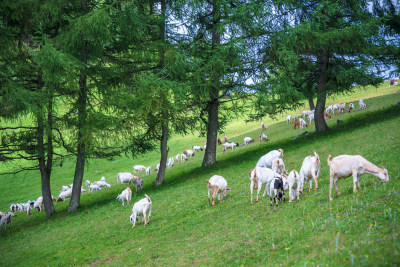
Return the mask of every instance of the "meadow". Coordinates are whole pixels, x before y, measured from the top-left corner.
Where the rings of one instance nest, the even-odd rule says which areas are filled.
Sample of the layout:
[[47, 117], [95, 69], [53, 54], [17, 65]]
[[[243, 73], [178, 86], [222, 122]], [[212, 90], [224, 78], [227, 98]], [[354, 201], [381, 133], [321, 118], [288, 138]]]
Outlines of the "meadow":
[[[145, 181], [144, 189], [136, 194], [133, 188], [133, 202], [143, 198], [145, 193], [151, 197], [153, 206], [150, 224], [146, 226], [137, 223], [134, 229], [129, 221], [132, 205], [123, 207], [115, 198], [126, 186], [117, 185], [116, 176], [117, 172], [133, 172], [132, 166], [138, 164], [155, 167], [160, 158], [159, 151], [153, 151], [134, 159], [123, 156], [112, 161], [102, 160], [91, 160], [87, 165], [84, 178], [94, 182], [104, 175], [112, 187], [95, 193], [82, 193], [80, 210], [70, 215], [67, 211], [68, 202], [55, 203], [56, 215], [46, 219], [45, 213], [33, 212], [30, 217], [21, 212], [13, 219], [11, 227], [5, 231], [0, 229], [0, 265], [24, 266], [53, 265], [220, 265], [274, 265], [278, 264], [289, 265], [394, 265], [400, 263], [400, 189], [400, 167], [400, 107], [394, 106], [400, 99], [400, 86], [388, 86], [387, 82], [378, 88], [356, 89], [350, 94], [328, 99], [327, 104], [355, 101], [362, 97], [368, 106], [367, 110], [359, 111], [357, 103], [355, 112], [338, 115], [326, 120], [331, 130], [326, 133], [314, 134], [314, 125], [306, 129], [309, 134], [292, 141], [302, 130], [293, 130], [293, 125], [288, 125], [285, 120], [288, 114], [299, 114], [300, 110], [281, 115], [276, 120], [264, 119], [269, 128], [265, 132], [271, 141], [267, 143], [259, 143], [260, 122], [245, 122], [242, 117], [229, 123], [225, 133], [232, 142], [242, 143], [245, 136], [255, 138], [256, 142], [246, 146], [222, 152], [222, 147], [218, 145], [217, 164], [208, 168], [201, 168], [203, 152], [198, 153], [186, 163], [177, 163], [166, 171], [165, 183], [159, 188], [154, 187], [156, 175], [142, 176]], [[283, 159], [288, 170], [295, 169], [299, 171], [304, 158], [316, 150], [322, 162], [318, 190], [305, 191], [299, 202], [283, 203], [271, 207], [267, 198], [250, 206], [249, 173], [260, 157], [270, 151], [279, 148], [284, 150]], [[339, 181], [340, 197], [333, 193], [334, 201], [330, 202], [328, 198], [329, 182], [329, 168], [326, 162], [328, 155], [337, 156], [343, 154], [360, 154], [376, 165], [383, 164], [388, 170], [391, 179], [385, 185], [372, 175], [361, 176], [361, 190], [353, 194], [351, 178]], [[25, 172], [14, 175], [0, 176], [0, 211], [8, 211], [10, 204], [32, 200], [41, 195], [39, 172]], [[212, 207], [208, 205], [206, 180], [215, 174], [225, 177], [232, 191], [228, 192], [227, 198]], [[55, 197], [63, 185], [72, 184], [75, 163], [69, 160], [61, 167], [55, 167], [52, 176], [52, 192]], [[170, 148], [169, 158], [196, 145], [203, 146], [205, 138], [194, 135], [172, 137], [168, 144]], [[11, 165], [2, 164], [0, 171], [7, 170]], [[344, 121], [336, 127], [336, 119]]]

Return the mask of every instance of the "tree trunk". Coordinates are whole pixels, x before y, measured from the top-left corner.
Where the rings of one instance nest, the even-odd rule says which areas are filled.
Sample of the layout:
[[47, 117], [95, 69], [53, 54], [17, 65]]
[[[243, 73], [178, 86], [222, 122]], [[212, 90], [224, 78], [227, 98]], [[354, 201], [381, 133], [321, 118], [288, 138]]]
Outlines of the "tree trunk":
[[318, 80], [317, 91], [317, 100], [315, 112], [315, 123], [316, 131], [319, 132], [327, 131], [328, 127], [325, 121], [325, 119], [323, 115], [325, 111], [326, 95], [327, 72], [327, 69], [329, 61], [329, 56], [327, 51], [325, 50], [324, 49], [320, 57], [320, 72]]
[[[219, 93], [219, 89], [218, 87], [220, 80], [219, 74], [218, 70], [210, 70], [213, 71], [212, 75], [213, 84], [210, 89], [210, 100], [208, 104], [208, 117], [207, 140], [207, 145], [204, 156], [202, 166], [205, 167], [212, 165], [216, 163], [216, 155], [218, 124]], [[212, 13], [213, 19], [212, 42], [212, 48], [213, 52], [217, 49], [220, 44], [221, 40], [220, 35], [218, 31], [218, 25], [220, 22], [220, 12], [219, 1], [214, 0]]]
[[308, 97], [309, 106], [310, 110], [314, 110], [315, 108], [314, 102], [313, 101], [313, 97], [311, 96]]
[[[43, 106], [39, 106], [39, 111], [37, 115], [37, 126], [38, 133], [37, 131], [38, 144], [37, 142], [38, 148], [38, 153], [39, 167], [41, 174], [41, 183], [43, 202], [46, 214], [49, 218], [55, 211], [51, 196], [50, 180], [50, 176], [48, 171], [46, 167], [44, 149], [45, 151], [44, 140], [44, 133], [43, 110]], [[39, 85], [40, 87], [40, 80]]]
[[218, 111], [219, 103], [218, 99], [208, 104], [208, 119], [207, 140], [207, 144], [203, 160], [202, 166], [205, 167], [212, 165], [216, 163], [216, 153], [217, 143], [218, 121]]
[[[81, 189], [84, 172], [85, 158], [86, 157], [85, 142], [84, 138], [86, 137], [86, 122], [87, 116], [86, 112], [87, 100], [87, 78], [86, 73], [82, 73], [79, 80], [80, 88], [78, 99], [78, 132], [77, 157], [74, 178], [72, 193], [71, 198], [68, 209], [68, 212], [72, 212], [77, 210], [80, 203]], [[87, 57], [86, 36], [82, 34], [82, 37], [85, 42], [81, 52], [83, 65], [84, 63], [85, 67], [87, 63]], [[84, 10], [88, 9], [85, 1], [82, 5]]]
[[162, 133], [160, 149], [161, 151], [161, 155], [160, 166], [157, 175], [155, 186], [159, 186], [163, 183], [165, 174], [167, 160], [168, 158], [168, 149], [167, 145], [168, 137], [168, 123], [164, 123], [162, 127]]

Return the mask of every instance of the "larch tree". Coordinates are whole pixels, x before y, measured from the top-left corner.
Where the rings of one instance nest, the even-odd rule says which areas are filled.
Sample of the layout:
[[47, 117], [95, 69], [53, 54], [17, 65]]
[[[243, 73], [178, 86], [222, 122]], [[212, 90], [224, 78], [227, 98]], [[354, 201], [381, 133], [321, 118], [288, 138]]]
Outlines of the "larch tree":
[[[303, 74], [308, 73], [317, 96], [317, 101], [315, 109], [315, 119], [316, 131], [326, 131], [328, 128], [323, 116], [327, 94], [333, 95], [349, 91], [355, 86], [378, 85], [382, 80], [379, 68], [380, 61], [379, 52], [384, 45], [384, 41], [379, 32], [382, 22], [379, 18], [374, 17], [370, 11], [366, 1], [324, 1], [279, 1], [284, 4], [282, 12], [289, 13], [294, 17], [297, 11], [301, 10], [308, 16], [299, 23], [286, 23], [265, 42], [268, 51], [273, 54], [275, 68], [279, 70], [280, 80], [287, 78], [286, 89], [289, 95], [299, 90], [295, 86], [294, 78], [295, 73]], [[278, 99], [284, 99], [286, 94], [281, 94]]]

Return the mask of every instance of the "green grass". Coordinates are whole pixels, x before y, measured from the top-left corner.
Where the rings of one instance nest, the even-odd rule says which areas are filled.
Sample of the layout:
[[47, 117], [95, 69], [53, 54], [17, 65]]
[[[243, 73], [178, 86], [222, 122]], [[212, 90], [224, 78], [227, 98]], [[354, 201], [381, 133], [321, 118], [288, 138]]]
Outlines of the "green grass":
[[[142, 198], [145, 192], [151, 197], [153, 204], [151, 223], [145, 227], [139, 223], [132, 229], [129, 219], [132, 205], [124, 207], [114, 199], [125, 187], [116, 184], [116, 172], [131, 171], [134, 164], [152, 165], [153, 169], [159, 158], [159, 153], [155, 151], [135, 160], [123, 157], [111, 162], [104, 160], [91, 161], [87, 166], [84, 178], [93, 181], [104, 175], [112, 187], [92, 194], [82, 193], [80, 210], [72, 214], [66, 212], [68, 201], [54, 204], [58, 213], [48, 219], [43, 212], [25, 216], [22, 212], [14, 219], [10, 229], [0, 231], [0, 265], [128, 265], [218, 265], [229, 264], [234, 265], [275, 264], [294, 265], [319, 264], [340, 265], [388, 265], [399, 264], [400, 196], [399, 183], [400, 173], [399, 163], [400, 153], [400, 109], [393, 106], [400, 100], [400, 87], [390, 87], [386, 83], [377, 89], [357, 90], [352, 94], [328, 100], [328, 104], [354, 101], [363, 98], [368, 106], [367, 110], [352, 112], [333, 117], [327, 124], [332, 128], [328, 133], [316, 134], [312, 125], [308, 130], [312, 133], [296, 140], [290, 140], [302, 132], [284, 123], [285, 113], [276, 121], [269, 119], [264, 120], [269, 128], [266, 132], [271, 141], [267, 143], [257, 143], [223, 153], [222, 147], [218, 147], [217, 164], [208, 168], [200, 168], [204, 151], [188, 161], [167, 169], [165, 184], [159, 188], [154, 188], [155, 174], [145, 177], [145, 189], [132, 197], [134, 202]], [[249, 183], [248, 172], [262, 155], [276, 148], [284, 148], [284, 161], [287, 168], [299, 171], [303, 159], [315, 149], [321, 158], [322, 164], [318, 190], [306, 191], [299, 202], [281, 204], [270, 208], [268, 199], [262, 199], [258, 204], [250, 205]], [[339, 181], [340, 196], [334, 195], [334, 202], [328, 202], [329, 170], [325, 160], [329, 154], [336, 156], [342, 154], [360, 154], [377, 165], [381, 163], [388, 169], [391, 181], [385, 185], [371, 175], [363, 175], [361, 179], [361, 189], [354, 195], [351, 185], [351, 178]], [[7, 211], [11, 203], [25, 202], [40, 195], [40, 176], [36, 171], [17, 175], [0, 177], [0, 210]], [[215, 174], [223, 175], [232, 189], [226, 199], [209, 208], [205, 180]], [[231, 141], [242, 143], [245, 136], [256, 138], [260, 132], [260, 122], [245, 123], [241, 119], [233, 121], [228, 127], [226, 133]], [[66, 162], [63, 167], [54, 168], [52, 179], [52, 193], [57, 195], [62, 186], [73, 182], [74, 162]], [[194, 136], [175, 136], [169, 141], [170, 157], [194, 145], [203, 145], [205, 138]], [[335, 126], [337, 119], [344, 120], [343, 125]]]

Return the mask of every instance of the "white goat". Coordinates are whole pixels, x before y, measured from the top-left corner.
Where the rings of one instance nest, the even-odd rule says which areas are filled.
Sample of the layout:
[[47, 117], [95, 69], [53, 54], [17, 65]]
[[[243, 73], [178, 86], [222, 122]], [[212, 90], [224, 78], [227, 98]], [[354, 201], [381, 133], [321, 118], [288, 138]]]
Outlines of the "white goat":
[[185, 155], [187, 156], [185, 157], [191, 157], [195, 155], [195, 152], [192, 150], [186, 150], [182, 153]]
[[86, 180], [86, 186], [89, 187], [91, 183], [89, 180]]
[[309, 114], [308, 118], [309, 120], [309, 124], [311, 125], [313, 120], [314, 120], [314, 113], [310, 114]]
[[181, 157], [179, 153], [178, 153], [175, 158], [176, 161], [179, 162], [181, 161]]
[[119, 199], [117, 200], [122, 201], [122, 206], [124, 206], [124, 201], [127, 201], [129, 206], [132, 196], [132, 192], [130, 188], [128, 186], [126, 189], [122, 191], [122, 193], [118, 195], [116, 199]]
[[283, 156], [283, 150], [281, 149], [277, 149], [279, 150], [275, 150], [271, 151], [260, 158], [256, 165], [256, 167], [266, 167], [271, 168], [272, 166], [272, 160], [276, 158], [282, 158]]
[[223, 146], [224, 147], [223, 151], [225, 152], [227, 148], [231, 148], [231, 151], [233, 151], [233, 149], [235, 146], [239, 146], [239, 144], [237, 143], [233, 143], [234, 142], [230, 143], [224, 143]]
[[[146, 225], [149, 223], [151, 215], [151, 211], [152, 203], [150, 198], [146, 193], [144, 198], [137, 202], [133, 205], [132, 213], [130, 217], [130, 221], [133, 225], [133, 227], [134, 227], [137, 220], [138, 220], [138, 216], [143, 215], [142, 222]], [[146, 215], [148, 211], [149, 212], [148, 219], [146, 219]]]
[[299, 197], [300, 191], [301, 181], [299, 173], [295, 170], [293, 170], [289, 173], [288, 177], [289, 195], [289, 202], [292, 202], [294, 198], [295, 195], [297, 195], [297, 199], [299, 202]]
[[359, 103], [359, 109], [361, 110], [366, 108], [367, 107], [363, 100], [364, 99], [360, 99], [358, 105]]
[[381, 165], [382, 169], [379, 168], [375, 165], [368, 161], [360, 155], [344, 155], [338, 156], [332, 159], [330, 154], [327, 161], [330, 168], [330, 175], [329, 198], [330, 202], [333, 200], [331, 192], [332, 190], [332, 184], [334, 184], [337, 195], [341, 195], [340, 194], [337, 184], [339, 179], [346, 178], [353, 175], [353, 190], [355, 194], [357, 191], [357, 187], [361, 189], [360, 182], [360, 176], [365, 173], [368, 173], [374, 175], [384, 183], [389, 182], [389, 175], [387, 169]]
[[187, 156], [185, 154], [181, 154], [181, 160], [182, 162], [187, 161]]
[[251, 200], [251, 204], [253, 204], [253, 189], [257, 189], [257, 193], [256, 202], [258, 203], [259, 192], [261, 191], [261, 187], [265, 184], [265, 190], [263, 195], [263, 199], [264, 198], [266, 194], [269, 187], [269, 185], [274, 178], [281, 178], [281, 175], [280, 175], [269, 168], [265, 167], [254, 167], [256, 168], [250, 170], [249, 175], [251, 183], [250, 184]]
[[146, 167], [142, 165], [135, 165], [134, 167], [133, 165], [134, 173], [140, 172], [138, 173], [145, 171], [146, 169]]
[[268, 136], [263, 133], [262, 132], [259, 136], [259, 141], [260, 143], [263, 139], [265, 142], [269, 141], [268, 137], [266, 137]]
[[[160, 165], [160, 163], [158, 163], [155, 168], [155, 171], [158, 172]], [[183, 155], [183, 154], [182, 153], [182, 155]]]
[[146, 175], [150, 175], [151, 173], [151, 166], [150, 166], [146, 168]]
[[[60, 193], [58, 197], [57, 202], [65, 201], [66, 198], [70, 198], [72, 195], [72, 188], [69, 188], [69, 189]], [[89, 190], [90, 192], [90, 188], [89, 186]]]
[[291, 124], [292, 118], [291, 114], [290, 116], [289, 114], [286, 119], [287, 123], [290, 124]]
[[[268, 128], [262, 121], [261, 125], [261, 129], [264, 130], [268, 129]], [[227, 142], [227, 141], [228, 140], [224, 141]]]
[[118, 173], [117, 176], [117, 182], [122, 183], [120, 184], [127, 183], [131, 182], [131, 181], [133, 177], [135, 177], [132, 173], [124, 172], [126, 173]]
[[250, 144], [248, 143], [253, 143], [254, 141], [255, 140], [249, 137], [245, 137], [244, 140], [245, 145]]
[[225, 143], [229, 142], [227, 136], [224, 136], [224, 143]]
[[282, 159], [280, 158], [276, 158], [272, 160], [272, 165], [271, 169], [275, 172], [279, 174], [283, 174], [284, 173], [286, 169], [285, 170], [285, 165]]
[[346, 109], [346, 103], [343, 103], [338, 105], [338, 109], [339, 113], [344, 113]]
[[193, 150], [198, 152], [199, 151], [204, 151], [202, 150], [204, 149], [199, 146], [193, 146], [192, 148]]
[[12, 212], [8, 212], [3, 216], [1, 216], [0, 223], [0, 230], [1, 228], [1, 227], [4, 223], [4, 227], [6, 231], [6, 229], [8, 224], [11, 225], [11, 217], [15, 217], [18, 215], [14, 215]]
[[34, 204], [34, 209], [37, 209], [40, 213], [43, 205], [43, 197], [41, 196], [39, 197], [38, 197]]
[[133, 184], [134, 184], [136, 188], [136, 192], [137, 192], [137, 188], [140, 187], [141, 190], [143, 190], [144, 180], [139, 177], [139, 179], [133, 179]]
[[174, 158], [172, 157], [170, 158], [169, 159], [167, 165], [167, 167], [172, 167], [174, 164]]
[[314, 179], [315, 185], [315, 189], [318, 189], [318, 180], [320, 169], [321, 164], [320, 163], [319, 157], [316, 151], [314, 151], [314, 157], [310, 156], [307, 156], [303, 161], [302, 166], [300, 170], [300, 191], [302, 194], [304, 187], [304, 183], [308, 181], [310, 182], [310, 185], [309, 190], [313, 189], [312, 188], [312, 182]]
[[218, 199], [219, 201], [223, 199], [226, 195], [226, 192], [232, 190], [229, 188], [227, 188], [227, 181], [221, 176], [217, 175], [213, 175], [209, 180], [206, 180], [207, 185], [208, 189], [208, 199], [209, 205], [211, 205], [210, 200], [210, 196], [212, 193], [212, 206], [215, 206], [215, 196], [218, 195]]

